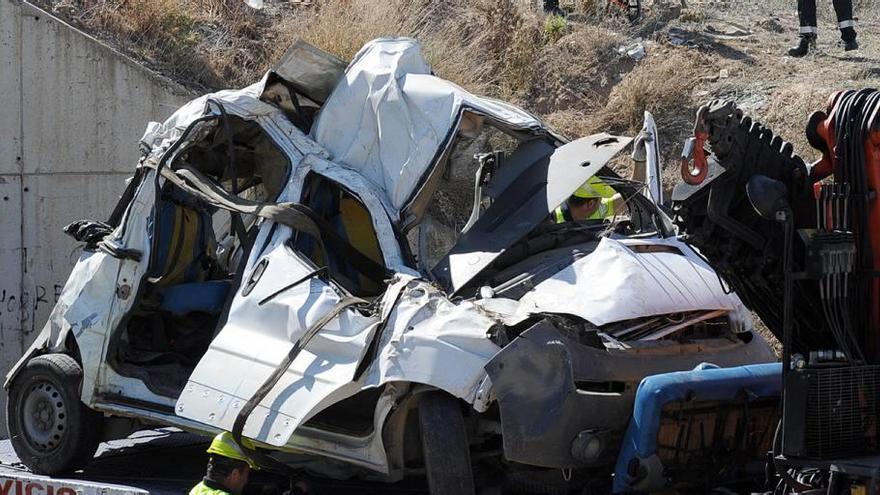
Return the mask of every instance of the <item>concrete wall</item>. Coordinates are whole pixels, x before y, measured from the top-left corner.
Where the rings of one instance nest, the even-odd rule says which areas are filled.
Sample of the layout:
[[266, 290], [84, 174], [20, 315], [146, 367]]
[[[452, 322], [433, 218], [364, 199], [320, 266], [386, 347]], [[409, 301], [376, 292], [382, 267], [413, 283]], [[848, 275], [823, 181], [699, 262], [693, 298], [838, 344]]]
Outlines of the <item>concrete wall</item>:
[[[37, 8], [17, 0], [0, 0], [0, 371], [4, 375], [41, 330], [79, 252], [78, 244], [60, 231], [65, 224], [83, 218], [106, 220], [138, 158], [138, 142], [149, 120], [162, 120], [192, 96], [103, 44]], [[0, 416], [5, 417], [6, 393], [0, 393]], [[5, 436], [5, 420], [0, 435]]]

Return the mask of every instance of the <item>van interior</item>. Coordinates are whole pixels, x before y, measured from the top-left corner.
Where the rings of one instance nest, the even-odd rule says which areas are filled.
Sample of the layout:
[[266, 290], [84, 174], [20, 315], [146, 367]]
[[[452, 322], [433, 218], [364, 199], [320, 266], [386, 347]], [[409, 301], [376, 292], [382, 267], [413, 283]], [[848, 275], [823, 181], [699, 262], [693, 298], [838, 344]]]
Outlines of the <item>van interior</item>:
[[[151, 221], [153, 250], [148, 277], [142, 282], [138, 302], [116, 331], [110, 345], [110, 362], [120, 374], [140, 379], [153, 393], [172, 398], [178, 397], [192, 372], [225, 321], [224, 313], [228, 307], [256, 235], [256, 219], [215, 208], [169, 181], [164, 181]], [[303, 233], [294, 232], [290, 243], [319, 267], [326, 267], [329, 278], [344, 290], [361, 297], [373, 297], [383, 293], [386, 270], [368, 210], [353, 194], [334, 182], [311, 173], [305, 183], [304, 204], [312, 209], [322, 234], [321, 244]], [[275, 201], [288, 181], [291, 166], [287, 157], [256, 123], [232, 116], [219, 119], [212, 130], [180, 152], [168, 166], [175, 170], [185, 167], [198, 171], [230, 194], [246, 199], [263, 202]]]

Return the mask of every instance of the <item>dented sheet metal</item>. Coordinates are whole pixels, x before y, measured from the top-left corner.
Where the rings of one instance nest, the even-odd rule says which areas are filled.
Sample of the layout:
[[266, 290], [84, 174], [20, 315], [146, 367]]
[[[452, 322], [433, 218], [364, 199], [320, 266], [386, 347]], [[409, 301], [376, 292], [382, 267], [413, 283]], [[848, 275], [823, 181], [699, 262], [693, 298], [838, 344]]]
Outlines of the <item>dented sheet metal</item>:
[[379, 352], [368, 373], [367, 385], [379, 385], [393, 381], [403, 381], [427, 384], [441, 389], [470, 403], [474, 402], [480, 383], [485, 377], [483, 368], [490, 358], [500, 349], [490, 338], [490, 332], [499, 322], [469, 301], [452, 303], [444, 293], [424, 281], [412, 280], [402, 287], [399, 299], [385, 318], [385, 332], [380, 339]]
[[[365, 316], [354, 310], [347, 310], [316, 335], [247, 420], [243, 435], [279, 447], [289, 443], [294, 430], [320, 410], [361, 390], [396, 381], [428, 384], [470, 402], [474, 401], [480, 384], [485, 378], [484, 366], [499, 349], [489, 338], [489, 332], [498, 322], [469, 303], [454, 304], [430, 285], [405, 276], [390, 286], [383, 297], [381, 326], [378, 316]], [[268, 260], [268, 269], [249, 295], [236, 297], [230, 312], [230, 319], [196, 369], [177, 403], [177, 415], [230, 431], [241, 408], [281, 362], [306, 329], [339, 301], [339, 295], [328, 285], [314, 278], [265, 301], [288, 282], [308, 273], [311, 269], [281, 252], [277, 242], [258, 260]], [[373, 360], [365, 376], [355, 387], [350, 386], [363, 359]], [[371, 338], [377, 339], [376, 356], [367, 355]], [[373, 335], [379, 327], [385, 329], [381, 335]]]
[[[175, 407], [178, 415], [230, 431], [241, 408], [284, 360], [294, 345], [312, 325], [332, 309], [342, 298], [332, 286], [316, 276], [308, 277], [316, 269], [291, 254], [287, 243], [291, 230], [280, 228], [265, 251], [252, 253], [250, 268], [245, 274], [243, 285], [251, 290], [240, 291], [233, 299], [229, 319], [193, 372]], [[355, 370], [365, 351], [367, 341], [378, 324], [378, 319], [349, 308], [323, 328], [298, 355], [280, 381], [261, 402], [245, 424], [243, 435], [279, 447], [285, 445], [296, 428], [306, 420], [311, 410], [326, 397], [353, 380]], [[301, 284], [289, 287], [294, 282], [305, 278]], [[255, 267], [264, 264], [259, 273]]]
[[397, 212], [405, 206], [457, 128], [464, 108], [491, 117], [513, 128], [544, 130], [545, 126], [536, 118], [522, 110], [506, 103], [473, 95], [454, 84], [433, 75], [431, 67], [422, 55], [420, 45], [415, 40], [404, 38], [374, 40], [364, 46], [350, 64], [344, 77], [323, 107], [312, 131], [313, 138], [327, 149], [333, 161], [355, 169], [377, 185], [389, 199], [391, 205]]
[[737, 296], [726, 291], [717, 275], [690, 247], [675, 239], [657, 239], [643, 240], [603, 238], [595, 251], [564, 268], [552, 277], [537, 285], [534, 290], [521, 299], [520, 311], [526, 313], [558, 313], [576, 315], [598, 326], [614, 322], [655, 315], [703, 310], [726, 310], [733, 313], [732, 322], [749, 326], [740, 330], [750, 329], [750, 317]]
[[289, 121], [278, 108], [259, 100], [269, 75], [267, 74], [259, 82], [238, 90], [224, 90], [208, 94], [192, 100], [180, 108], [162, 123], [150, 122], [140, 141], [142, 148], [149, 151], [157, 159], [172, 143], [176, 141], [193, 122], [206, 115], [220, 115], [220, 110], [214, 102], [221, 103], [227, 113], [248, 120], [258, 121], [278, 145], [282, 147], [286, 145], [293, 147], [299, 156], [312, 155], [327, 157], [327, 152], [319, 144], [309, 138]]

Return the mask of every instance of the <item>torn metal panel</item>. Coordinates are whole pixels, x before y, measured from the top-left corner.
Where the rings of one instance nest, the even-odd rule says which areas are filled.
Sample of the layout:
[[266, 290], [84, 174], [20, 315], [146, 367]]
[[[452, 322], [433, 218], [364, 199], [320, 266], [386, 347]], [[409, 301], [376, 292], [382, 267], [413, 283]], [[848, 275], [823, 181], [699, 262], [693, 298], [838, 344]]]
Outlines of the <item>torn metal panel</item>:
[[[385, 389], [375, 405], [372, 431], [366, 436], [357, 436], [314, 428], [307, 424], [298, 428], [285, 447], [287, 451], [312, 453], [364, 467], [380, 473], [390, 474], [391, 468], [386, 448], [385, 426], [392, 412], [397, 406], [401, 397], [408, 389], [407, 384], [389, 384]], [[325, 403], [315, 408], [315, 413], [333, 403], [351, 396], [360, 391], [361, 383], [352, 383], [333, 396], [328, 396]]]
[[[774, 361], [775, 357], [763, 339], [754, 338], [744, 344], [724, 339], [708, 340], [686, 345], [657, 342], [643, 344], [628, 350], [609, 350], [581, 345], [565, 337], [545, 319], [528, 329], [498, 353], [486, 366], [500, 410], [503, 432], [504, 455], [507, 460], [526, 464], [559, 468], [597, 466], [613, 463], [619, 447], [619, 442], [631, 414], [636, 387], [644, 376], [675, 370], [691, 370], [702, 361], [715, 363], [723, 367]], [[590, 429], [604, 439], [603, 448], [592, 457], [578, 456], [573, 443], [579, 434]]]
[[[330, 284], [314, 276], [293, 287], [289, 284], [314, 273], [315, 267], [294, 255], [287, 243], [291, 233], [290, 228], [278, 228], [269, 245], [249, 267], [244, 276], [245, 281], [255, 278], [249, 291], [241, 291], [234, 297], [227, 322], [193, 372], [175, 407], [178, 415], [230, 431], [241, 408], [275, 370], [306, 331], [342, 299]], [[279, 447], [285, 445], [294, 431], [324, 398], [350, 382], [366, 348], [366, 342], [378, 324], [377, 318], [364, 315], [348, 308], [316, 335], [295, 359], [283, 377], [249, 417], [243, 432], [245, 436]], [[266, 262], [266, 267], [257, 276], [255, 266]]]
[[475, 401], [478, 389], [485, 376], [483, 366], [500, 348], [489, 337], [490, 332], [499, 322], [469, 301], [454, 303], [443, 293], [427, 282], [414, 280], [403, 287], [398, 301], [388, 314], [384, 332], [379, 345], [379, 352], [368, 372], [367, 384], [378, 385], [394, 381], [403, 381], [427, 384], [443, 390], [470, 403]]
[[447, 256], [438, 263], [433, 272], [443, 287], [453, 292], [459, 291], [510, 246], [549, 218], [550, 213], [570, 196], [574, 190], [601, 170], [608, 162], [631, 142], [631, 138], [614, 136], [602, 133], [576, 140], [557, 148], [550, 156], [541, 159], [528, 168], [514, 180], [466, 233], [462, 235]]
[[738, 325], [740, 331], [751, 329], [751, 318], [736, 295], [726, 291], [717, 275], [690, 247], [675, 239], [656, 239], [644, 240], [603, 238], [594, 252], [574, 262], [538, 285], [521, 299], [520, 311], [528, 313], [556, 313], [576, 315], [597, 326], [646, 316], [702, 310], [725, 310], [732, 313], [732, 321]]
[[268, 73], [261, 81], [240, 90], [224, 90], [202, 96], [192, 100], [181, 107], [162, 123], [150, 122], [140, 141], [142, 148], [153, 152], [154, 157], [180, 138], [185, 130], [196, 120], [206, 115], [220, 115], [219, 108], [208, 100], [212, 100], [221, 103], [228, 114], [259, 122], [269, 136], [273, 138], [277, 145], [295, 156], [301, 157], [310, 154], [326, 157], [328, 153], [319, 144], [310, 139], [287, 119], [281, 110], [259, 99], [268, 76]]
[[638, 153], [645, 163], [645, 181], [650, 198], [655, 204], [660, 205], [664, 204], [662, 177], [662, 169], [660, 161], [659, 142], [659, 135], [653, 115], [646, 111], [644, 115], [644, 122], [642, 130], [636, 142], [636, 147], [643, 147], [643, 150], [633, 150], [634, 156]]

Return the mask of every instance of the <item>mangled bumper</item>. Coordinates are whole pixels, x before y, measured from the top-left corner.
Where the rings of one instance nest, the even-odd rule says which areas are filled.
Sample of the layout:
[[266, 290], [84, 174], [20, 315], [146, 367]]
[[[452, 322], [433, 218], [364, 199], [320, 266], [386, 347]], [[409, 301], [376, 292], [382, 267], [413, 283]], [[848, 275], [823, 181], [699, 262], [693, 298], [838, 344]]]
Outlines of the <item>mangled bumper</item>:
[[702, 340], [697, 343], [653, 342], [623, 350], [608, 350], [586, 346], [565, 337], [545, 319], [524, 332], [496, 355], [486, 366], [500, 410], [505, 458], [510, 461], [552, 468], [573, 468], [607, 466], [613, 464], [618, 452], [620, 440], [631, 416], [635, 393], [639, 383], [645, 376], [672, 371], [692, 369], [701, 362], [710, 362], [723, 367], [774, 361], [774, 355], [761, 338], [737, 340], [720, 339]]

